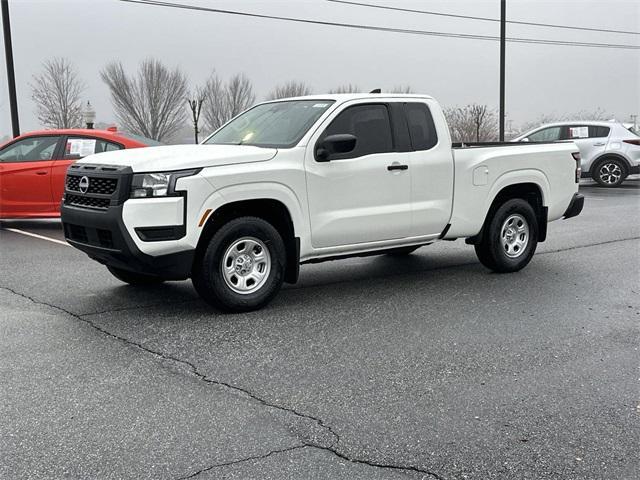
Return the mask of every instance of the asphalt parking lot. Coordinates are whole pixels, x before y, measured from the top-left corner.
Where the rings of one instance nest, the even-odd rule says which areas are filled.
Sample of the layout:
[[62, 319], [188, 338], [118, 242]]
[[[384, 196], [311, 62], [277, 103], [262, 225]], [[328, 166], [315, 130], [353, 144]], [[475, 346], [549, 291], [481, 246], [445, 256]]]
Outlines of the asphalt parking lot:
[[154, 288], [136, 289], [122, 284], [84, 254], [64, 244], [59, 221], [5, 221], [0, 226], [0, 478], [149, 479], [313, 479], [437, 478], [442, 479], [635, 479], [640, 473], [640, 390], [638, 380], [640, 333], [640, 179], [634, 178], [618, 189], [602, 189], [587, 181], [581, 186], [587, 200], [581, 217], [550, 223], [548, 238], [525, 271], [509, 275], [491, 274], [478, 263], [472, 248], [459, 241], [426, 246], [407, 258], [369, 257], [302, 267], [300, 284], [286, 288], [267, 309], [245, 315], [220, 315], [199, 300], [190, 282], [170, 282]]

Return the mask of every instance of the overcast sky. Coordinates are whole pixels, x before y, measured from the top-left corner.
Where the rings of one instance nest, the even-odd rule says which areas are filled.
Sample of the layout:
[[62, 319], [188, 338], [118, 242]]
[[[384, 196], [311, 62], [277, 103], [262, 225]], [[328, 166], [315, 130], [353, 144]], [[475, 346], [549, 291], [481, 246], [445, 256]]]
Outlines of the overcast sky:
[[[139, 5], [112, 0], [9, 0], [21, 128], [22, 132], [38, 128], [28, 82], [46, 58], [66, 57], [74, 63], [87, 86], [84, 96], [97, 110], [97, 122], [115, 122], [107, 88], [99, 78], [99, 71], [108, 61], [119, 60], [133, 72], [144, 57], [155, 57], [171, 66], [180, 66], [192, 84], [202, 83], [214, 68], [222, 78], [242, 71], [252, 79], [258, 99], [262, 99], [275, 84], [292, 79], [307, 82], [317, 94], [342, 84], [353, 83], [367, 89], [409, 84], [415, 92], [430, 94], [447, 107], [475, 102], [497, 107], [499, 100], [499, 42], [446, 38], [358, 30]], [[619, 120], [628, 121], [630, 115], [640, 113], [640, 50], [609, 49], [508, 43], [507, 47], [506, 88], [507, 119], [518, 125], [546, 113], [604, 109]], [[490, 35], [499, 35], [499, 24], [495, 23], [380, 10], [332, 3], [322, 0], [172, 0], [176, 2], [275, 15], [411, 29]], [[640, 31], [640, 2], [636, 0], [508, 0], [508, 19], [625, 30]], [[500, 18], [500, 0], [448, 1], [414, 0], [359, 0], [363, 2], [458, 14]], [[640, 36], [509, 25], [506, 36], [640, 45]], [[5, 64], [0, 66], [0, 136], [11, 133]]]

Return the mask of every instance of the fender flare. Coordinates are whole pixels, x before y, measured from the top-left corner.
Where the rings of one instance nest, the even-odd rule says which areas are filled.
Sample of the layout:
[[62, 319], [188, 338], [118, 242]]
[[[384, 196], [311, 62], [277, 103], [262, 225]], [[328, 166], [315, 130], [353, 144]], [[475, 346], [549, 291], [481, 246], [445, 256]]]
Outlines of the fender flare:
[[497, 179], [492, 185], [486, 197], [485, 203], [483, 207], [483, 214], [484, 218], [482, 226], [478, 234], [465, 240], [466, 244], [475, 244], [481, 241], [484, 233], [485, 227], [495, 201], [504, 190], [510, 187], [526, 184], [533, 185], [539, 189], [541, 197], [541, 209], [538, 213], [539, 229], [538, 241], [542, 241], [546, 240], [548, 207], [545, 203], [550, 196], [550, 187], [549, 182], [546, 176], [541, 170], [529, 169], [527, 170], [522, 170], [506, 172]]

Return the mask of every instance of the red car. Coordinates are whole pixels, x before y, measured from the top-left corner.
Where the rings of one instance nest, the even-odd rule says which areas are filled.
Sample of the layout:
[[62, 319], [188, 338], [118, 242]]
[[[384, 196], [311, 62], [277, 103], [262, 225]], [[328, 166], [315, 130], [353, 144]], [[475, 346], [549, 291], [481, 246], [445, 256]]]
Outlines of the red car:
[[154, 141], [120, 132], [108, 130], [78, 129], [32, 131], [14, 139], [0, 147], [0, 219], [29, 217], [33, 218], [58, 217], [61, 200], [64, 189], [65, 176], [68, 166], [76, 160], [91, 154], [158, 144]]

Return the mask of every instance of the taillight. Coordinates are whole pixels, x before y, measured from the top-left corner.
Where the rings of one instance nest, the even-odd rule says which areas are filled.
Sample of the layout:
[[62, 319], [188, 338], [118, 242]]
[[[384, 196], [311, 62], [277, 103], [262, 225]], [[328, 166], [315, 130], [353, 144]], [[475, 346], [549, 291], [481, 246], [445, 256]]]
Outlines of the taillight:
[[576, 162], [575, 179], [575, 183], [579, 183], [581, 176], [581, 157], [580, 152], [573, 152], [572, 155], [574, 159]]
[[624, 143], [631, 144], [633, 145], [640, 146], [640, 139], [630, 139], [628, 140], [623, 140]]

